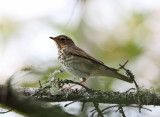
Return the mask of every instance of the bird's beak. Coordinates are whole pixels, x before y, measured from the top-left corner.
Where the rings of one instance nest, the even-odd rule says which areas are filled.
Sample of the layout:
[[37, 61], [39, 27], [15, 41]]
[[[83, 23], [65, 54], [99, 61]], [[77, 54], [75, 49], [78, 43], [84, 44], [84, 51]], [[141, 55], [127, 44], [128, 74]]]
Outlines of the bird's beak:
[[55, 41], [57, 46], [60, 48], [61, 47], [57, 39], [57, 37], [48, 37], [51, 39]]
[[55, 41], [56, 41], [56, 37], [48, 37], [51, 39]]

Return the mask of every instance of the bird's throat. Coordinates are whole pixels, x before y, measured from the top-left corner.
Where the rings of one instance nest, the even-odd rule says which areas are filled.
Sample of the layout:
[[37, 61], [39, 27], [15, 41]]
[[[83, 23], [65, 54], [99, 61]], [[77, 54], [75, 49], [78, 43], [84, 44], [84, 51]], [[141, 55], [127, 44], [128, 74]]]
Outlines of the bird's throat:
[[61, 44], [60, 46], [59, 42], [56, 42], [56, 44], [59, 50], [60, 48], [61, 50]]

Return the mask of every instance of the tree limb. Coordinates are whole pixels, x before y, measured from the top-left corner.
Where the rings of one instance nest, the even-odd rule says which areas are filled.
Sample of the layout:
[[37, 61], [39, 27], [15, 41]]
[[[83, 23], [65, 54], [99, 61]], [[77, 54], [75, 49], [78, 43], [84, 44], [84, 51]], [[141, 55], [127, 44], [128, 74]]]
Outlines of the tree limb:
[[[28, 115], [30, 117], [53, 117], [55, 115], [59, 117], [75, 117], [75, 115], [72, 115], [64, 111], [60, 106], [56, 105], [52, 105], [42, 101], [35, 99], [33, 101], [32, 95], [34, 92], [35, 91], [40, 89], [28, 88], [17, 88], [14, 90], [10, 88], [12, 87], [4, 86], [0, 86], [0, 104], [2, 104], [12, 108], [21, 112]], [[28, 96], [30, 97], [25, 97]]]
[[[130, 91], [119, 93], [121, 92], [106, 91], [108, 92], [92, 90], [91, 91], [83, 90], [79, 90], [81, 91], [71, 89], [67, 90], [63, 90], [59, 92], [56, 94], [52, 94], [50, 91], [49, 87], [48, 86], [48, 90], [43, 90], [40, 88], [26, 88], [20, 87], [14, 89], [15, 91], [29, 97], [33, 97], [34, 94], [38, 95], [39, 93], [42, 95], [37, 98], [40, 100], [42, 100], [48, 102], [56, 102], [71, 101], [88, 102], [92, 102], [96, 101], [98, 103], [105, 103], [118, 104], [122, 104], [131, 105], [129, 104], [154, 105], [159, 106], [160, 104], [160, 94], [155, 94], [153, 91], [145, 89], [141, 89], [137, 91]], [[5, 86], [0, 86], [0, 101], [2, 97], [3, 99], [2, 94], [3, 90], [7, 90]], [[41, 93], [40, 91], [41, 89]]]

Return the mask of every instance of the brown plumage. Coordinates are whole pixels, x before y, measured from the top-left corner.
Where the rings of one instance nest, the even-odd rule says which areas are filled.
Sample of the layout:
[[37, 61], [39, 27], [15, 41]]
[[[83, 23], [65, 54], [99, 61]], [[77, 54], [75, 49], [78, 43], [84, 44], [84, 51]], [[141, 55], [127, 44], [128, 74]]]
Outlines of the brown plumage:
[[71, 38], [68, 37], [64, 35], [59, 35], [61, 36], [53, 37], [49, 37], [55, 41], [58, 48], [58, 59], [64, 70], [73, 75], [73, 76], [80, 77], [86, 79], [90, 78], [88, 77], [103, 76], [111, 77], [115, 78], [132, 83], [133, 82], [132, 79], [129, 78], [119, 73], [118, 72], [116, 69], [106, 66], [104, 63], [98, 60], [91, 56], [81, 49], [75, 45]]

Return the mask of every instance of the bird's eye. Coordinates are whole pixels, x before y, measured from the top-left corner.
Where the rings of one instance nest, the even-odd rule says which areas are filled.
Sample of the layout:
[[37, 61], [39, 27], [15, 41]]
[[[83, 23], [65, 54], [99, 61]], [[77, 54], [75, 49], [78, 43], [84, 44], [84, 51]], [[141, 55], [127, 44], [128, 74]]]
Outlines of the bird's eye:
[[63, 37], [60, 39], [64, 41], [66, 39]]

